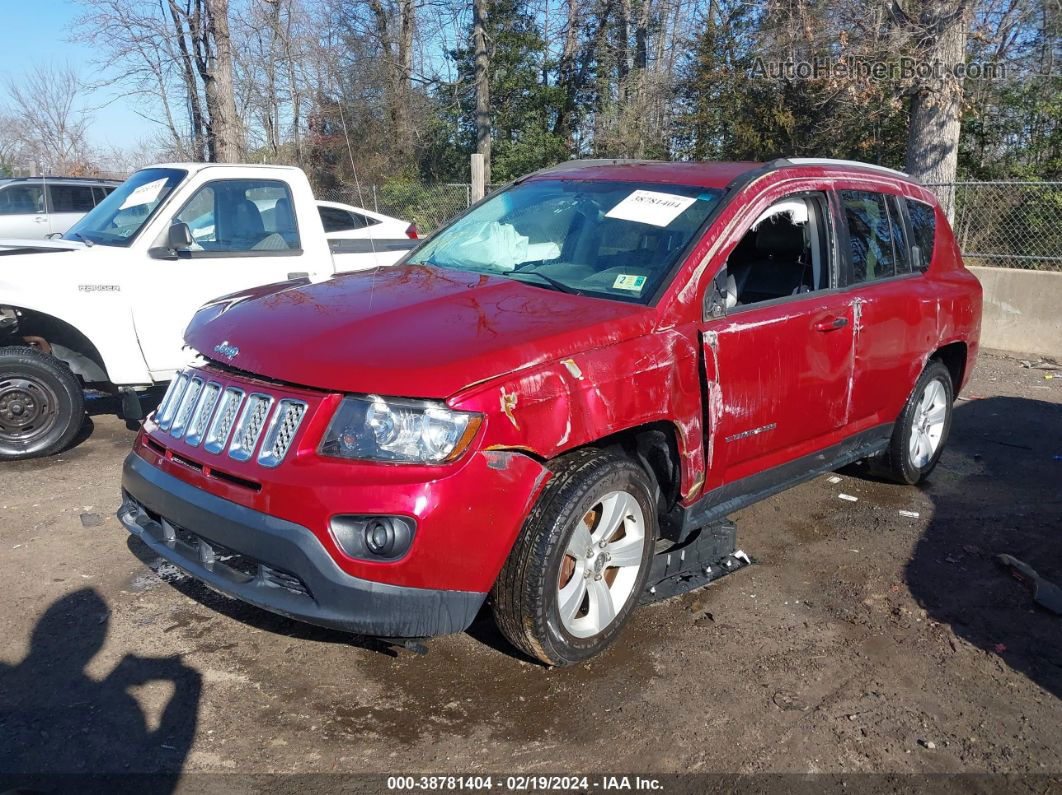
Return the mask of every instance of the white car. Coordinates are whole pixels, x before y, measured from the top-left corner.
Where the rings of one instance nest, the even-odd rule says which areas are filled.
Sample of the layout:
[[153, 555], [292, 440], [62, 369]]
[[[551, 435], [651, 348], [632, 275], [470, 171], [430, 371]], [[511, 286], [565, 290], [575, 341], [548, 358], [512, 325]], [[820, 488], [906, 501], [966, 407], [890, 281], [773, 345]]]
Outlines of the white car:
[[415, 224], [399, 219], [350, 205], [328, 201], [318, 201], [317, 204], [326, 235], [329, 240], [371, 239], [418, 239], [418, 231]]
[[120, 181], [90, 178], [48, 177], [0, 178], [0, 238], [42, 239], [63, 234], [116, 188]]
[[381, 221], [368, 227], [372, 238], [327, 238], [310, 184], [301, 169], [283, 166], [189, 163], [154, 165], [135, 173], [59, 239], [0, 240], [0, 460], [45, 455], [64, 448], [83, 423], [83, 386], [120, 393], [126, 418], [140, 418], [137, 391], [168, 380], [189, 360], [182, 333], [194, 313], [206, 303], [220, 313], [264, 285], [291, 280], [293, 284], [325, 280], [339, 273], [393, 264], [416, 244], [399, 222], [398, 231]]

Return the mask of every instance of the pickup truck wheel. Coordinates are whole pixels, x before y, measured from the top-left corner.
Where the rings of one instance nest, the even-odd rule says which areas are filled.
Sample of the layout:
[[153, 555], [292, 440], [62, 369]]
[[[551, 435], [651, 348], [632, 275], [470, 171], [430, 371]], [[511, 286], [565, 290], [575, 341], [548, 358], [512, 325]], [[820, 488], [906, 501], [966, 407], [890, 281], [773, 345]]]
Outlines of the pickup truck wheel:
[[583, 449], [550, 464], [554, 474], [529, 516], [492, 591], [492, 607], [497, 625], [512, 644], [527, 654], [555, 667], [581, 662], [602, 651], [619, 635], [644, 588], [657, 535], [657, 520], [651, 480], [639, 465], [623, 456]]
[[67, 447], [84, 421], [84, 401], [81, 387], [77, 379], [67, 366], [55, 358], [30, 347], [14, 346], [0, 348], [0, 460], [12, 460], [48, 455]]
[[935, 467], [941, 455], [950, 430], [954, 393], [950, 372], [944, 364], [934, 360], [929, 363], [920, 377], [894, 429], [889, 448], [883, 460], [885, 475], [899, 483], [914, 485], [925, 479]]

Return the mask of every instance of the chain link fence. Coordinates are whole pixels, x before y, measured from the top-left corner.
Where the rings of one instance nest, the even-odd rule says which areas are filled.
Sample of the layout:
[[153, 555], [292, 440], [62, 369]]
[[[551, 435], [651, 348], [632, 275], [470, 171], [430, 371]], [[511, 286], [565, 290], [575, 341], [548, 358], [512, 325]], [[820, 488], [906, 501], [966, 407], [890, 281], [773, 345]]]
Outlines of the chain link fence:
[[996, 182], [961, 182], [925, 186], [939, 195], [954, 191], [955, 201], [953, 228], [966, 265], [975, 265], [1051, 271], [1062, 271], [1062, 182], [1034, 182], [1000, 181]]
[[429, 184], [410, 182], [392, 182], [381, 185], [348, 186], [338, 189], [319, 191], [316, 197], [321, 200], [338, 202], [377, 212], [415, 223], [422, 235], [432, 232], [448, 221], [466, 210], [472, 203], [471, 185], [466, 183], [441, 183]]

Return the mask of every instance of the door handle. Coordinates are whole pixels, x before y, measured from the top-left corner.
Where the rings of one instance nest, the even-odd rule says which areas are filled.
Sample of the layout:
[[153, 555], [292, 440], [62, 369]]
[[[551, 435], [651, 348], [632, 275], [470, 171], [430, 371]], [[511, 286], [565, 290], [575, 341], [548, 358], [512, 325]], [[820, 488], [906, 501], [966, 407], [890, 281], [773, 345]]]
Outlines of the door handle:
[[288, 280], [293, 280], [306, 278], [307, 280], [309, 277], [309, 272], [302, 271], [304, 272], [290, 272], [286, 275]]
[[839, 316], [837, 317], [829, 318], [815, 323], [813, 327], [816, 331], [827, 332], [839, 329], [848, 325], [848, 317]]

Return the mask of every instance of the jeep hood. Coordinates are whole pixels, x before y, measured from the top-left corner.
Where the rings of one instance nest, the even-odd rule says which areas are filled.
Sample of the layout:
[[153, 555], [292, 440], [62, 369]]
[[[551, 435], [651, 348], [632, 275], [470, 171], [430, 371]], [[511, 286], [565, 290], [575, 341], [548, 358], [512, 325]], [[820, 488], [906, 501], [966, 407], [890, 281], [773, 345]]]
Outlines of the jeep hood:
[[445, 399], [471, 384], [650, 331], [653, 314], [645, 307], [617, 301], [566, 294], [505, 278], [418, 265], [408, 265], [364, 271], [313, 284], [279, 283], [216, 300], [199, 310], [186, 331], [186, 342], [209, 359], [252, 373], [290, 383], [336, 391]]

